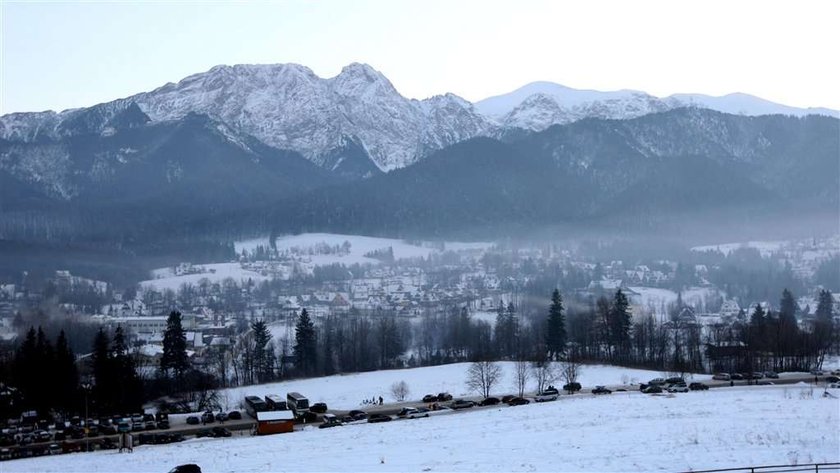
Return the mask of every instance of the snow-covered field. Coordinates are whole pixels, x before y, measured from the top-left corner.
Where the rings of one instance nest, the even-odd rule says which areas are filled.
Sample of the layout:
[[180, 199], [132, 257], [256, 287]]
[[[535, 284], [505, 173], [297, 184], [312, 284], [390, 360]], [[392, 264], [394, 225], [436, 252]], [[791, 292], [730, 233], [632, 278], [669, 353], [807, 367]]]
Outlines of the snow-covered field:
[[[629, 288], [639, 295], [631, 295], [631, 303], [640, 307], [651, 314], [657, 316], [663, 316], [667, 314], [668, 306], [676, 302], [678, 294], [675, 292], [667, 289], [635, 286]], [[690, 306], [696, 306], [713, 296], [721, 296], [724, 294], [717, 289], [711, 288], [706, 288], [692, 287], [680, 293], [684, 303]]]
[[[447, 365], [397, 370], [386, 370], [289, 381], [229, 389], [224, 391], [224, 397], [229, 404], [228, 408], [234, 408], [248, 395], [264, 396], [268, 394], [278, 394], [284, 397], [287, 392], [296, 391], [305, 395], [313, 402], [325, 402], [332, 409], [352, 409], [360, 407], [362, 400], [382, 396], [388, 402], [394, 402], [389, 390], [392, 384], [403, 380], [408, 383], [410, 391], [409, 399], [419, 399], [430, 393], [448, 392], [457, 397], [477, 395], [466, 387], [466, 374], [470, 363], [456, 363]], [[650, 379], [663, 376], [662, 372], [601, 365], [583, 365], [578, 381], [585, 387], [646, 382]], [[515, 393], [514, 362], [499, 362], [503, 370], [503, 375], [494, 393], [504, 394]], [[711, 379], [711, 375], [695, 375], [692, 380], [704, 381]], [[529, 392], [536, 388], [531, 381], [528, 388]]]
[[269, 278], [256, 272], [243, 269], [239, 263], [217, 263], [213, 264], [195, 265], [194, 267], [204, 272], [195, 274], [175, 275], [172, 268], [165, 268], [157, 269], [152, 272], [153, 279], [140, 282], [141, 287], [162, 291], [169, 289], [176, 291], [184, 284], [197, 285], [202, 279], [206, 279], [211, 283], [218, 283], [230, 277], [240, 284], [249, 279], [258, 282]]
[[[322, 233], [307, 233], [296, 235], [290, 235], [278, 237], [275, 242], [277, 251], [281, 253], [285, 251], [304, 250], [315, 247], [322, 244], [326, 246], [341, 246], [346, 242], [350, 242], [350, 251], [346, 254], [330, 254], [312, 255], [311, 263], [318, 265], [325, 265], [335, 263], [342, 263], [346, 265], [359, 264], [378, 264], [378, 260], [363, 255], [379, 250], [392, 248], [395, 259], [403, 259], [427, 257], [431, 254], [440, 252], [441, 244], [444, 251], [455, 251], [478, 250], [489, 248], [492, 244], [484, 242], [467, 243], [461, 242], [428, 243], [416, 244], [397, 239], [353, 235]], [[269, 237], [235, 242], [235, 251], [240, 254], [244, 251], [252, 251], [259, 246], [269, 247]]]
[[132, 454], [118, 454], [114, 450], [1, 462], [2, 472], [165, 472], [177, 464], [196, 463], [206, 472], [341, 471], [375, 472], [406, 471], [454, 471], [479, 472], [530, 471], [678, 471], [755, 465], [836, 462], [840, 456], [840, 399], [820, 397], [821, 391], [799, 386], [734, 387], [676, 395], [644, 395], [636, 392], [597, 397], [572, 395], [556, 402], [515, 407], [484, 408], [458, 414], [380, 424], [351, 425], [323, 430], [311, 427], [299, 432], [263, 437], [190, 440], [179, 444], [137, 447]]

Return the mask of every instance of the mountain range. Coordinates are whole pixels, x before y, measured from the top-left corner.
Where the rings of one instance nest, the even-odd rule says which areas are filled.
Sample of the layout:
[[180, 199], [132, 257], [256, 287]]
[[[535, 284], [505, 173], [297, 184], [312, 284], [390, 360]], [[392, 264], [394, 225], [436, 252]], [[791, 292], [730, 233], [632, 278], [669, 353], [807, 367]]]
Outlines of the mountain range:
[[659, 98], [637, 91], [597, 92], [540, 82], [473, 104], [450, 93], [419, 101], [403, 97], [383, 75], [367, 65], [351, 64], [333, 78], [320, 78], [304, 66], [289, 64], [220, 66], [148, 92], [86, 108], [57, 112], [15, 113], [0, 117], [0, 241], [92, 242], [119, 252], [159, 254], [170, 247], [164, 239], [210, 238], [208, 252], [217, 251], [216, 242], [260, 232], [341, 231], [373, 234], [446, 236], [472, 229], [475, 235], [525, 232], [540, 225], [598, 226], [617, 230], [632, 227], [651, 231], [704, 216], [708, 222], [764, 221], [805, 214], [835, 215], [839, 201], [840, 121], [835, 110], [797, 109], [738, 94], [722, 97], [683, 95]]

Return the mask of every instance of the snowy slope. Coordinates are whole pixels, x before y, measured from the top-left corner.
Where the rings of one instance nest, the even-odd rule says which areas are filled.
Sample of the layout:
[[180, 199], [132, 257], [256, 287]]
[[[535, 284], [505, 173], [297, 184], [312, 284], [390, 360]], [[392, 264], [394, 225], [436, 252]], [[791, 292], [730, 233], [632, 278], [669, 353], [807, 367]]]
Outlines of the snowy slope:
[[[300, 392], [309, 397], [312, 402], [326, 402], [332, 409], [359, 409], [362, 400], [380, 396], [391, 402], [390, 387], [395, 382], [406, 381], [410, 389], [409, 399], [420, 400], [425, 394], [447, 392], [456, 397], [475, 396], [466, 386], [466, 374], [470, 363], [456, 363], [446, 365], [396, 370], [385, 370], [288, 381], [227, 389], [223, 391], [230, 408], [236, 408], [246, 395], [264, 396], [268, 394], [284, 394], [291, 391]], [[586, 387], [646, 382], [651, 379], [663, 376], [663, 372], [602, 365], [586, 365], [581, 368], [579, 382]], [[514, 362], [498, 362], [504, 372], [493, 394], [508, 394], [516, 392]], [[711, 375], [693, 375], [692, 380], [705, 381], [711, 379]], [[531, 379], [527, 391], [536, 390]]]
[[677, 94], [663, 98], [658, 98], [643, 92], [631, 90], [623, 90], [611, 92], [575, 89], [549, 82], [533, 82], [509, 93], [484, 99], [475, 103], [475, 109], [498, 122], [504, 128], [519, 128], [538, 131], [555, 124], [565, 124], [585, 118], [627, 119], [681, 107], [691, 107], [706, 108], [726, 113], [751, 116], [777, 114], [800, 116], [818, 114], [839, 117], [838, 111], [822, 108], [797, 108], [775, 103], [750, 95], [738, 93], [715, 97], [699, 94]]
[[769, 386], [761, 387], [727, 388], [669, 396], [651, 396], [633, 392], [600, 397], [576, 396], [556, 402], [515, 407], [493, 407], [460, 414], [376, 424], [351, 425], [323, 430], [311, 426], [302, 431], [277, 436], [190, 440], [179, 444], [137, 447], [132, 454], [119, 454], [114, 450], [2, 462], [2, 472], [166, 471], [178, 464], [198, 463], [204, 472], [329, 471], [413, 471], [501, 472], [506, 471], [679, 471], [746, 466], [837, 462], [840, 439], [840, 400], [821, 397], [807, 386]]

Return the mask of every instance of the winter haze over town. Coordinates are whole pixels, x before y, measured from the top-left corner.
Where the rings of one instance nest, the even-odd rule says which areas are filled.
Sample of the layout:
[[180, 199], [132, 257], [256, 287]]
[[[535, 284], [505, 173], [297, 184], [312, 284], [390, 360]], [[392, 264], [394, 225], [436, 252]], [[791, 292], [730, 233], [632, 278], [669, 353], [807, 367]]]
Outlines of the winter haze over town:
[[840, 472], [840, 68], [836, 62], [838, 3], [829, 1], [401, 0], [109, 2], [0, 0], [0, 472], [238, 473], [243, 472]]

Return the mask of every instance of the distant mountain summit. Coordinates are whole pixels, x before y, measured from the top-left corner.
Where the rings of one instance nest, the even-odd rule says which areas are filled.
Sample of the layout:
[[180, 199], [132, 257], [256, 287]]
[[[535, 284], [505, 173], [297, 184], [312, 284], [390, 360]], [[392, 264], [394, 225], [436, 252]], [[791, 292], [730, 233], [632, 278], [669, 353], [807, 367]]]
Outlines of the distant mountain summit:
[[699, 94], [676, 94], [662, 99], [640, 91], [624, 90], [610, 92], [575, 89], [551, 82], [533, 82], [506, 94], [492, 97], [476, 102], [475, 109], [504, 128], [519, 128], [532, 131], [540, 131], [552, 125], [569, 123], [586, 118], [629, 119], [649, 114], [685, 107], [703, 108], [736, 115], [753, 116], [781, 114], [795, 116], [815, 115], [840, 116], [838, 111], [822, 108], [799, 108], [783, 105], [745, 94], [738, 93], [717, 97]]

